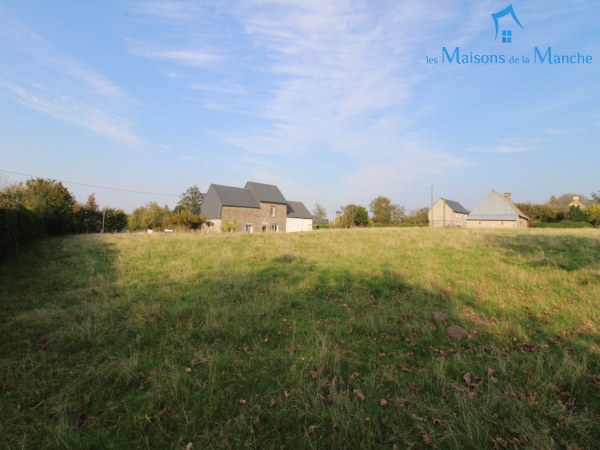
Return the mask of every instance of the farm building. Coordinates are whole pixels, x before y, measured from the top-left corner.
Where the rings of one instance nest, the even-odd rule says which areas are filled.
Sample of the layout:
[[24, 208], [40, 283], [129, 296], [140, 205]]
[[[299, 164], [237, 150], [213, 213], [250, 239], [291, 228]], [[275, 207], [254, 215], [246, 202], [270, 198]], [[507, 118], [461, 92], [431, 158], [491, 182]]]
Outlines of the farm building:
[[429, 217], [430, 227], [440, 227], [453, 226], [466, 227], [467, 223], [466, 219], [469, 213], [469, 211], [462, 206], [459, 202], [440, 198], [429, 211]]
[[[237, 220], [237, 227], [232, 231], [253, 233], [262, 232], [274, 232], [301, 231], [306, 228], [296, 229], [299, 225], [295, 222], [290, 223], [292, 228], [288, 230], [288, 221], [289, 203], [282, 194], [278, 186], [253, 182], [247, 182], [245, 188], [240, 188], [221, 185], [211, 184], [202, 203], [202, 213], [208, 217], [214, 225], [206, 231], [221, 232], [224, 226], [234, 224]], [[291, 202], [297, 206], [292, 207], [292, 215], [296, 209], [300, 211], [296, 215], [305, 216], [306, 207], [300, 202]], [[291, 217], [295, 219], [302, 221], [304, 217]], [[307, 229], [312, 230], [312, 216], [310, 216], [311, 226]], [[300, 227], [305, 225], [300, 221]]]
[[522, 213], [512, 202], [511, 193], [506, 193], [502, 195], [494, 190], [492, 190], [477, 206], [467, 217], [467, 228], [529, 228], [529, 218]]
[[294, 201], [288, 201], [287, 211], [286, 230], [288, 232], [307, 231], [311, 231], [313, 226], [313, 216], [308, 210], [302, 202]]

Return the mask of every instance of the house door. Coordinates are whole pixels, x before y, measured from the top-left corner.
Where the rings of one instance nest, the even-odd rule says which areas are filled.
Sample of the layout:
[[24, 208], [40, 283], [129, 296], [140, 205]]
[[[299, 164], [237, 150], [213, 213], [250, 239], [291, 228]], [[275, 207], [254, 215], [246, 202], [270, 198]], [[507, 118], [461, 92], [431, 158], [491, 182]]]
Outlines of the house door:
[[266, 232], [267, 231], [267, 227], [268, 226], [264, 225], [262, 227], [262, 232]]

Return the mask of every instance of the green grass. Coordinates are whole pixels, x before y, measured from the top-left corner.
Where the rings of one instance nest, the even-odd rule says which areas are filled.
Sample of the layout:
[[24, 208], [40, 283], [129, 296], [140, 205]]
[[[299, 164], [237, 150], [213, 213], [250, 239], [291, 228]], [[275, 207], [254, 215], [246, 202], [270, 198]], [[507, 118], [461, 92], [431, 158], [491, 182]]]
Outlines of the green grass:
[[[86, 235], [34, 242], [19, 255], [0, 264], [0, 448], [71, 449], [183, 449], [192, 441], [194, 448], [229, 449], [369, 449], [418, 448], [459, 449], [514, 448], [563, 449], [574, 444], [586, 449], [599, 448], [600, 372], [599, 364], [600, 236], [597, 230], [505, 230], [415, 229], [334, 230], [287, 234], [161, 235]], [[447, 339], [444, 325], [428, 316], [435, 310], [450, 315], [450, 325], [463, 325], [470, 335], [459, 342]], [[437, 331], [427, 330], [425, 320], [436, 323]]]

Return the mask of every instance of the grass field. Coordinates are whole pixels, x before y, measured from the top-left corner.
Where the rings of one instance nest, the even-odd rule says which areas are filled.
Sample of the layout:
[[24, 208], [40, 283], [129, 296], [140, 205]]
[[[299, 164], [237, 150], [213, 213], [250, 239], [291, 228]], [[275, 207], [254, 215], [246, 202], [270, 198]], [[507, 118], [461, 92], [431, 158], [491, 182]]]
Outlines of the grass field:
[[[250, 235], [81, 235], [32, 243], [18, 256], [0, 264], [0, 449], [185, 449], [191, 442], [194, 449], [403, 449], [481, 449], [510, 448], [561, 449], [600, 448], [600, 332], [600, 232], [596, 230], [546, 230], [501, 231], [407, 229], [321, 230], [309, 233]], [[429, 316], [432, 311], [449, 315], [448, 325], [461, 325], [469, 334], [460, 341], [448, 339], [445, 324]]]

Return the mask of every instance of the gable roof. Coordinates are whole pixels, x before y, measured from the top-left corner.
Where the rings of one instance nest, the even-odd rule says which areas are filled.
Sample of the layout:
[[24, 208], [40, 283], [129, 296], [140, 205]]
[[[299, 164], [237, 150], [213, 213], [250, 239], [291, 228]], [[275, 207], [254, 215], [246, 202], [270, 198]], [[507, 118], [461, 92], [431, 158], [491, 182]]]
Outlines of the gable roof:
[[452, 211], [456, 213], [469, 214], [469, 211], [465, 208], [459, 203], [451, 200], [445, 199], [439, 199], [441, 200], [445, 200], [447, 206], [451, 208]]
[[233, 206], [255, 208], [260, 208], [260, 205], [258, 201], [248, 189], [221, 185], [211, 184], [222, 206]]
[[516, 206], [503, 195], [492, 189], [488, 194], [476, 207], [467, 218], [469, 220], [517, 220], [520, 217], [530, 220]]
[[305, 206], [302, 202], [294, 201], [289, 201], [287, 207], [287, 217], [292, 218], [313, 219], [312, 215]]
[[278, 187], [279, 186], [253, 182], [247, 182], [244, 188], [251, 191], [255, 199], [260, 202], [264, 202], [281, 203], [285, 204], [287, 202]]

